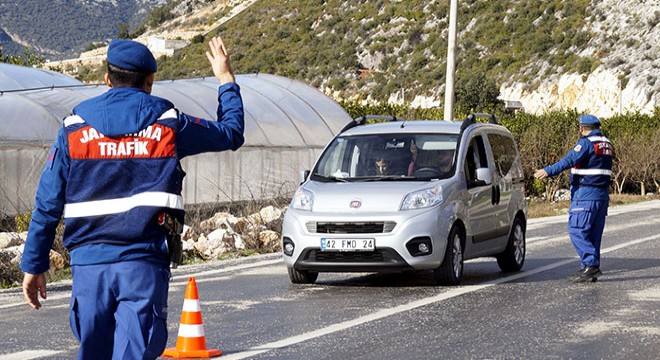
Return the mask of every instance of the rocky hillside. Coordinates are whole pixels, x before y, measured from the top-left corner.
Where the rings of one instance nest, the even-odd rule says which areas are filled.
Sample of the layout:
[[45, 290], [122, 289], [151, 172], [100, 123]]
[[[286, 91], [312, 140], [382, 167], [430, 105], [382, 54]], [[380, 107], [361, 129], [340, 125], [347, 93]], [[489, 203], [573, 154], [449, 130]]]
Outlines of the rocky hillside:
[[[500, 85], [501, 99], [520, 101], [527, 112], [537, 113], [560, 108], [589, 111], [605, 117], [621, 112], [652, 113], [660, 104], [660, 2], [656, 0], [557, 0], [540, 2], [535, 0], [493, 0], [487, 1], [459, 1], [459, 20], [457, 82], [468, 81], [477, 75], [493, 79]], [[443, 106], [448, 15], [448, 1], [420, 0], [382, 2], [356, 1], [287, 1], [269, 2], [252, 0], [232, 3], [253, 3], [249, 8], [222, 25], [219, 30], [231, 45], [237, 72], [270, 72], [300, 79], [320, 88], [336, 98], [349, 98], [406, 103], [416, 107]], [[191, 46], [162, 67], [164, 77], [198, 76], [207, 72], [203, 54], [204, 43]], [[176, 31], [176, 24], [187, 23], [178, 19], [167, 24], [168, 31]]]
[[585, 24], [582, 29], [591, 33], [591, 38], [586, 46], [574, 49], [575, 54], [582, 56], [590, 56], [598, 58], [598, 65], [585, 73], [559, 73], [541, 77], [538, 86], [530, 89], [524, 81], [505, 81], [500, 89], [503, 98], [521, 100], [528, 111], [537, 113], [554, 108], [577, 108], [578, 110], [591, 111], [602, 116], [610, 116], [617, 113], [633, 112], [652, 113], [654, 108], [660, 106], [660, 0], [593, 0], [589, 5]]
[[117, 36], [124, 26], [131, 30], [140, 25], [153, 9], [168, 2], [168, 0], [59, 0], [1, 0], [0, 5], [0, 42], [5, 53], [13, 53], [26, 47], [48, 59], [57, 59], [76, 56], [90, 44], [96, 42], [104, 42]]

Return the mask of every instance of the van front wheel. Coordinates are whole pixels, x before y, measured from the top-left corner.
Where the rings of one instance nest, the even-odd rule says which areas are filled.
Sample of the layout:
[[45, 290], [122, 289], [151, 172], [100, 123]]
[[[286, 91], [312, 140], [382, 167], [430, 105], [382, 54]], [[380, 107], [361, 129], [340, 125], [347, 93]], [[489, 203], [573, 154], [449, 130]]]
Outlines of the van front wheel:
[[520, 270], [523, 266], [525, 258], [526, 247], [525, 234], [525, 229], [523, 222], [520, 218], [515, 218], [505, 251], [496, 256], [498, 265], [503, 272], [515, 272]]
[[313, 284], [317, 280], [318, 276], [318, 272], [313, 272], [302, 270], [298, 270], [292, 267], [288, 268], [288, 272], [291, 282], [295, 284]]
[[442, 264], [433, 271], [437, 282], [440, 285], [458, 285], [462, 276], [464, 261], [463, 245], [464, 235], [460, 228], [456, 227], [453, 227], [448, 237], [447, 246]]

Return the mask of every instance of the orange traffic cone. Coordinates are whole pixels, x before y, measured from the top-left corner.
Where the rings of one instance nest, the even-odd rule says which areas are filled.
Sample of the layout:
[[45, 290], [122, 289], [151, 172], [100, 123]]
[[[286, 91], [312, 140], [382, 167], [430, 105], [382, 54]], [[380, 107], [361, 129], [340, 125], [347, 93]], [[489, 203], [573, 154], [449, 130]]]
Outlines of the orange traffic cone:
[[165, 350], [162, 356], [177, 358], [208, 358], [222, 355], [221, 349], [206, 349], [206, 343], [204, 334], [202, 317], [200, 309], [198, 293], [196, 283], [194, 277], [190, 277], [187, 285], [176, 345], [176, 348], [169, 348]]

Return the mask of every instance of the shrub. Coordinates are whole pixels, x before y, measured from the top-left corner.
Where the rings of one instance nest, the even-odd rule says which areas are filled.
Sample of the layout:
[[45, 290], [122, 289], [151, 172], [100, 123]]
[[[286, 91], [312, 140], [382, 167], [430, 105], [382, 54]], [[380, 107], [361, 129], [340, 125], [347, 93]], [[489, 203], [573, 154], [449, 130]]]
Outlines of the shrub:
[[[535, 170], [558, 161], [568, 153], [578, 139], [578, 127], [576, 119], [580, 114], [575, 110], [558, 110], [539, 115], [528, 114], [523, 112], [512, 114], [504, 114], [501, 108], [492, 107], [487, 110], [499, 116], [499, 123], [507, 127], [515, 138], [520, 151], [528, 195], [541, 197], [545, 194], [552, 194], [559, 189], [568, 187], [568, 171], [548, 180], [540, 181], [533, 178]], [[601, 119], [603, 132], [613, 143], [615, 151], [612, 179], [612, 191], [618, 194], [627, 193], [643, 194], [660, 191], [660, 167], [657, 152], [648, 150], [660, 148], [660, 106], [651, 114], [629, 113]], [[372, 114], [401, 116], [407, 119], [427, 119], [431, 120], [443, 118], [443, 109], [415, 109], [387, 104], [362, 105], [354, 102], [344, 101], [339, 104], [353, 117]], [[460, 119], [473, 110], [457, 107], [455, 118]], [[547, 196], [545, 200], [550, 200], [552, 196]]]

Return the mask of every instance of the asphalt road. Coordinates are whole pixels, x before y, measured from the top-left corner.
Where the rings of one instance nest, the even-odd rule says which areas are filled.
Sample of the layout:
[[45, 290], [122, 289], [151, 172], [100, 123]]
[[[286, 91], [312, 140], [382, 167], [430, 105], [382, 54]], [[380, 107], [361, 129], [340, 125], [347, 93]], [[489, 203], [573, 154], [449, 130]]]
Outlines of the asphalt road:
[[[601, 267], [604, 273], [597, 283], [573, 284], [565, 278], [576, 271], [579, 263], [566, 233], [566, 216], [530, 220], [527, 233], [528, 249], [524, 271], [511, 274], [500, 273], [494, 258], [466, 261], [462, 285], [457, 287], [435, 287], [431, 273], [377, 274], [321, 274], [315, 285], [292, 285], [278, 254], [182, 267], [176, 270], [170, 290], [169, 338], [168, 346], [173, 347], [176, 341], [185, 288], [189, 277], [194, 276], [198, 286], [207, 347], [222, 349], [224, 359], [567, 359], [659, 359], [660, 349], [660, 200], [611, 208], [604, 234]], [[69, 283], [49, 284], [48, 297], [40, 311], [34, 311], [24, 305], [18, 290], [0, 290], [0, 359], [75, 359], [77, 343], [70, 330], [68, 321]]]

